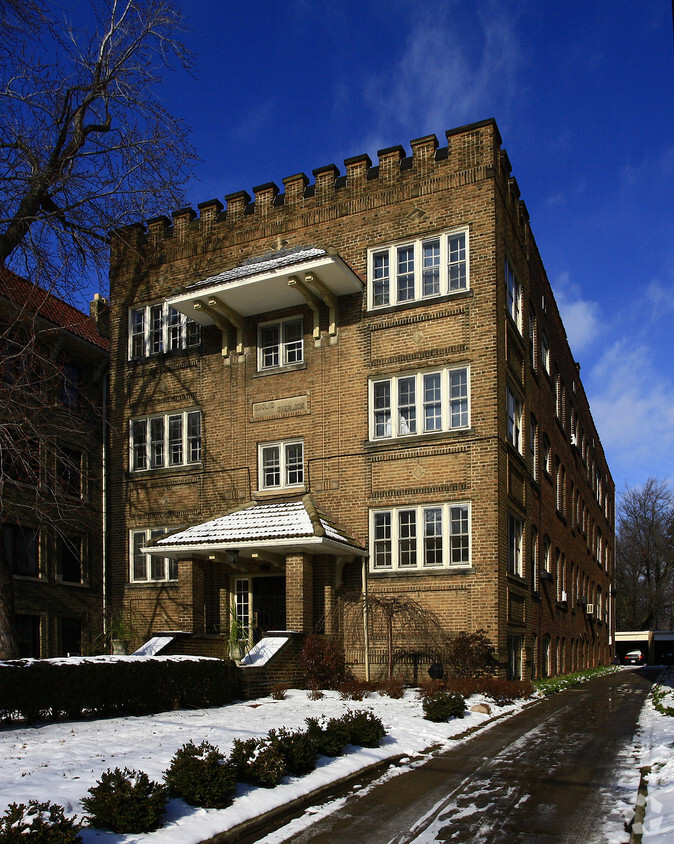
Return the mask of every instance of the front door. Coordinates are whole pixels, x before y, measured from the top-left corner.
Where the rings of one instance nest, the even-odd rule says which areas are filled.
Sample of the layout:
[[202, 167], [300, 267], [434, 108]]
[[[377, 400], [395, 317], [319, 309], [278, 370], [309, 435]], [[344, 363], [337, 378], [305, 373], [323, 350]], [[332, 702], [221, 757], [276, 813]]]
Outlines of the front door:
[[284, 576], [260, 576], [256, 577], [237, 579], [236, 584], [235, 607], [237, 617], [254, 642], [259, 641], [268, 630], [284, 630], [286, 626], [286, 603], [285, 592], [286, 584]]
[[286, 626], [285, 576], [275, 576], [273, 577], [257, 577], [252, 580], [254, 640], [262, 637], [267, 630], [284, 630]]

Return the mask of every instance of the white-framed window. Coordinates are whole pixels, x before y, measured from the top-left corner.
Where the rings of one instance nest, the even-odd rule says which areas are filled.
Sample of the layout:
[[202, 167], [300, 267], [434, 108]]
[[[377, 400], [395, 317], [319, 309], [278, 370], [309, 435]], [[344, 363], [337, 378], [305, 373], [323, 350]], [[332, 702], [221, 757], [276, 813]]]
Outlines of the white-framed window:
[[532, 591], [538, 591], [539, 564], [538, 531], [533, 525], [531, 528], [531, 585]]
[[261, 370], [289, 366], [303, 362], [303, 351], [304, 329], [302, 318], [291, 318], [258, 325], [258, 370]]
[[129, 326], [128, 330], [129, 342], [128, 354], [130, 359], [134, 359], [152, 356], [175, 350], [198, 347], [201, 342], [201, 326], [196, 322], [167, 304], [167, 302], [159, 302], [135, 307], [129, 309]]
[[551, 470], [551, 449], [550, 442], [547, 436], [544, 433], [542, 440], [542, 463], [544, 471], [550, 476]]
[[303, 443], [302, 439], [261, 444], [258, 447], [259, 489], [263, 490], [292, 488], [304, 486], [304, 466]]
[[549, 341], [545, 332], [541, 330], [540, 334], [541, 354], [541, 362], [547, 374], [550, 375], [550, 350]]
[[507, 440], [521, 453], [522, 451], [522, 402], [512, 391], [508, 386], [506, 392], [507, 416]]
[[406, 374], [383, 379], [372, 379], [369, 386], [370, 418], [370, 439], [391, 438], [466, 428], [470, 427], [470, 374], [468, 366], [454, 368], [444, 368], [436, 371]]
[[506, 300], [506, 305], [508, 312], [521, 333], [522, 327], [521, 301], [522, 297], [521, 283], [516, 275], [510, 262], [506, 259], [505, 264]]
[[168, 532], [173, 529], [166, 527], [157, 527], [130, 531], [130, 582], [155, 582], [178, 581], [178, 561], [170, 558], [163, 558], [153, 555], [143, 553], [141, 549], [151, 540]]
[[512, 513], [508, 515], [508, 572], [514, 574], [521, 576], [523, 575], [522, 553], [523, 521]]
[[152, 469], [190, 465], [201, 462], [201, 410], [174, 412], [133, 419], [130, 423], [130, 461], [131, 471], [143, 471]]
[[382, 248], [371, 248], [368, 253], [368, 307], [372, 309], [404, 304], [468, 290], [469, 286], [469, 237], [467, 228], [463, 228]]
[[538, 424], [536, 418], [532, 415], [530, 419], [529, 446], [529, 452], [531, 472], [533, 480], [538, 480]]
[[550, 538], [545, 535], [543, 543], [543, 556], [542, 560], [543, 564], [543, 570], [548, 573], [551, 573], [551, 556], [550, 552], [551, 548]]
[[508, 669], [507, 678], [510, 680], [522, 680], [522, 662], [523, 640], [521, 636], [507, 636], [508, 662]]
[[406, 506], [395, 508], [370, 510], [370, 566], [373, 571], [395, 570], [399, 571], [460, 566], [469, 566], [471, 562], [471, 508], [469, 502], [450, 503]]
[[532, 369], [536, 370], [536, 318], [532, 308], [529, 314], [528, 322], [529, 330], [529, 359]]

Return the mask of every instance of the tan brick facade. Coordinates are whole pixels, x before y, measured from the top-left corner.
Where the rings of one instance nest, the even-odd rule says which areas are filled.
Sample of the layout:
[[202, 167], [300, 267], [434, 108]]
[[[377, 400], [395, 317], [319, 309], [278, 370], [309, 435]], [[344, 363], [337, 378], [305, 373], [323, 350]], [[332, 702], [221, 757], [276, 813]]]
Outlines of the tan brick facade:
[[[254, 189], [254, 203], [245, 192], [228, 196], [226, 213], [217, 201], [201, 204], [199, 218], [191, 209], [118, 233], [112, 245], [111, 500], [111, 600], [129, 608], [143, 636], [166, 628], [226, 636], [234, 593], [247, 585], [255, 605], [255, 578], [285, 576], [285, 628], [303, 632], [339, 629], [334, 610], [341, 591], [360, 589], [362, 564], [359, 555], [238, 549], [238, 559], [204, 553], [200, 559], [180, 559], [176, 578], [131, 583], [132, 532], [199, 524], [252, 501], [297, 499], [306, 493], [370, 553], [367, 589], [375, 593], [408, 595], [436, 612], [448, 634], [484, 628], [495, 645], [502, 671], [527, 674], [611, 661], [613, 554], [613, 484], [560, 319], [495, 122], [487, 121], [447, 133], [447, 147], [440, 148], [434, 136], [413, 141], [410, 158], [401, 147], [381, 151], [375, 168], [366, 155], [347, 159], [345, 176], [332, 165], [314, 170], [314, 185], [302, 173], [284, 180], [285, 194], [269, 183]], [[184, 300], [191, 286], [262, 256], [280, 256], [299, 247], [314, 247], [338, 258], [363, 285], [362, 293], [314, 295], [271, 309], [278, 271], [259, 277], [242, 314], [203, 297]], [[131, 465], [130, 421], [199, 410], [201, 414], [201, 456], [193, 465], [137, 470]], [[200, 346], [130, 358], [131, 311], [148, 306], [139, 320], [152, 318], [151, 306], [168, 298], [187, 315], [205, 314]], [[261, 444], [303, 443], [303, 484], [285, 489], [260, 490]], [[303, 360], [290, 365], [260, 366], [260, 326], [302, 319]], [[387, 249], [392, 264], [401, 260], [400, 243], [415, 251], [414, 299], [405, 300], [403, 272], [398, 268], [397, 305], [373, 300], [375, 255]], [[470, 279], [426, 297], [423, 264], [437, 240], [452, 279], [456, 232], [465, 239], [467, 257], [456, 264]], [[387, 382], [400, 407], [376, 433], [375, 383]], [[469, 412], [455, 425], [450, 391], [464, 389], [452, 373], [468, 377]], [[539, 569], [548, 543], [552, 580], [532, 574], [532, 531], [536, 531]], [[375, 519], [395, 525], [393, 538], [373, 557]], [[518, 306], [509, 314], [505, 262], [517, 276]], [[412, 389], [418, 434], [402, 419]], [[370, 642], [374, 671], [381, 670], [383, 642]], [[537, 422], [534, 477], [530, 444], [532, 415]], [[508, 422], [508, 393], [513, 397], [518, 436]], [[543, 438], [550, 443], [549, 472], [543, 468]], [[544, 336], [550, 351], [549, 375], [542, 364]], [[444, 394], [432, 410], [433, 387]], [[410, 519], [417, 547], [410, 553]], [[529, 318], [535, 357], [529, 354]], [[444, 421], [433, 430], [432, 412]]]

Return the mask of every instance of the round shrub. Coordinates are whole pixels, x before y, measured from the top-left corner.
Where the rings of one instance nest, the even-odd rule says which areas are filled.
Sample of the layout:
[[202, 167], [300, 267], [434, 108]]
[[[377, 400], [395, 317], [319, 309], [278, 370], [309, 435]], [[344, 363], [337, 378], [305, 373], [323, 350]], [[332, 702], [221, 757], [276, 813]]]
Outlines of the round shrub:
[[199, 746], [190, 741], [177, 750], [163, 778], [168, 788], [169, 796], [181, 798], [190, 805], [209, 808], [224, 808], [229, 804], [236, 789], [236, 769], [214, 746], [204, 740]]
[[5, 844], [25, 844], [28, 840], [39, 844], [74, 844], [81, 841], [78, 831], [82, 826], [73, 819], [65, 817], [63, 807], [59, 805], [31, 800], [28, 805], [11, 803], [0, 820], [0, 843]]
[[340, 755], [350, 740], [350, 732], [343, 720], [339, 718], [332, 718], [322, 725], [315, 717], [306, 719], [308, 735], [313, 739], [318, 753], [327, 757], [335, 757]]
[[464, 698], [460, 695], [452, 692], [444, 691], [438, 691], [425, 696], [422, 705], [424, 712], [424, 717], [428, 720], [435, 722], [445, 722], [451, 717], [463, 717], [466, 708]]
[[318, 753], [315, 740], [307, 731], [299, 731], [291, 732], [282, 728], [278, 730], [270, 730], [268, 736], [269, 742], [281, 755], [285, 763], [287, 775], [300, 776], [314, 770]]
[[279, 750], [272, 745], [268, 738], [253, 738], [245, 740], [235, 739], [229, 760], [237, 772], [237, 778], [244, 782], [268, 788], [275, 787], [286, 773], [286, 766], [285, 761]]
[[148, 832], [156, 829], [161, 825], [167, 799], [167, 789], [164, 785], [151, 781], [145, 773], [127, 769], [117, 769], [105, 771], [95, 786], [89, 789], [90, 796], [83, 799], [82, 804], [89, 817], [89, 826], [106, 829], [118, 833], [129, 833]]
[[376, 717], [373, 712], [365, 710], [357, 710], [346, 714], [341, 718], [349, 732], [349, 743], [359, 746], [372, 748], [380, 746], [382, 740], [387, 733], [380, 718]]

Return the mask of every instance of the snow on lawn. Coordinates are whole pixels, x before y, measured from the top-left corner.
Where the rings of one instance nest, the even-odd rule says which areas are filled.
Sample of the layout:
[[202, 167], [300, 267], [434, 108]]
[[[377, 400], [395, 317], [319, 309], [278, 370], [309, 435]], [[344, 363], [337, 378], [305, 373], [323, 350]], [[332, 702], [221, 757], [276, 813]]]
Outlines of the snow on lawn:
[[674, 708], [674, 668], [670, 668], [664, 670], [641, 712], [639, 723], [640, 739], [642, 745], [641, 766], [651, 766], [651, 771], [648, 775], [648, 791], [642, 841], [646, 844], [669, 844], [674, 838], [674, 715], [663, 714], [655, 709], [658, 698], [661, 706]]
[[361, 702], [340, 700], [338, 692], [326, 692], [322, 699], [311, 701], [303, 690], [289, 690], [286, 701], [264, 698], [213, 709], [172, 711], [151, 716], [61, 722], [0, 729], [0, 815], [11, 802], [27, 803], [31, 798], [64, 805], [67, 816], [82, 812], [81, 800], [106, 770], [118, 767], [145, 771], [153, 780], [160, 781], [176, 750], [190, 740], [198, 744], [205, 739], [228, 755], [234, 739], [265, 735], [272, 728], [304, 729], [306, 717], [338, 717], [347, 710], [370, 709], [381, 718], [388, 732], [380, 749], [348, 747], [343, 756], [332, 759], [320, 757], [315, 771], [300, 778], [286, 777], [277, 788], [265, 789], [240, 784], [231, 806], [221, 810], [193, 808], [177, 798], [169, 802], [164, 827], [150, 834], [121, 835], [85, 828], [81, 833], [84, 843], [99, 842], [165, 844], [199, 842], [379, 761], [398, 756], [411, 757], [434, 745], [451, 746], [453, 737], [501, 714], [518, 712], [526, 702], [499, 707], [477, 695], [467, 701], [468, 707], [483, 701], [491, 705], [492, 715], [468, 712], [464, 718], [438, 724], [425, 720], [417, 692], [409, 689], [400, 701], [372, 694]]

